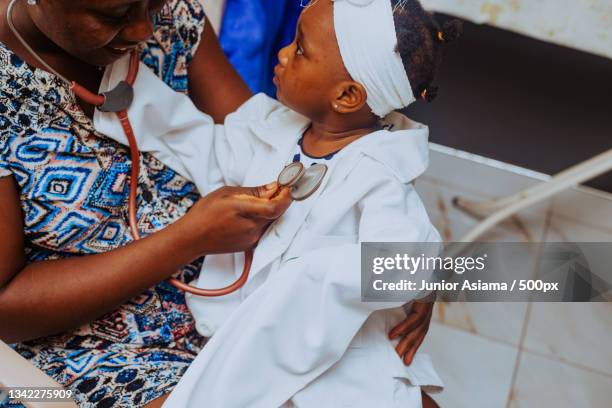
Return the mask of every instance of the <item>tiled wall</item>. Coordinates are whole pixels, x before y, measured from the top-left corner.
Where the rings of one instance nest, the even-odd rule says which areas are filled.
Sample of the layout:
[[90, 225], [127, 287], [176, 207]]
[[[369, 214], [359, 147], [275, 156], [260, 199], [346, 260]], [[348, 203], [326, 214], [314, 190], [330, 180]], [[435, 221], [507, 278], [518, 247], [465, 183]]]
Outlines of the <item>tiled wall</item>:
[[[531, 407], [612, 407], [612, 303], [439, 303], [436, 307], [435, 320], [423, 347], [431, 355], [446, 386], [445, 392], [434, 397], [442, 407], [460, 408]], [[455, 208], [451, 199], [456, 196], [479, 199], [507, 196], [539, 181], [543, 176], [506, 167], [441, 147], [435, 145], [430, 169], [416, 184], [434, 223], [448, 240], [457, 240], [476, 224], [477, 220]], [[581, 189], [563, 192], [551, 200], [526, 211], [487, 234], [482, 240], [517, 241], [579, 241], [612, 242], [612, 195]]]

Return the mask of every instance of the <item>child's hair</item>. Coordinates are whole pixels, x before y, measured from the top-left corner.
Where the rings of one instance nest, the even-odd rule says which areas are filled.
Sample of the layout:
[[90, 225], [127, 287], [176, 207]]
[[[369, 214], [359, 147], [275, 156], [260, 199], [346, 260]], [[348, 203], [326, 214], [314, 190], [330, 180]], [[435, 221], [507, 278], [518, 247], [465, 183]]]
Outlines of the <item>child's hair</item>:
[[462, 31], [462, 23], [458, 20], [452, 20], [447, 22], [441, 27], [430, 13], [425, 11], [418, 0], [390, 0], [394, 11], [394, 19], [398, 43], [397, 50], [401, 57], [415, 96], [429, 102], [433, 101], [437, 94], [437, 88], [432, 83], [440, 65], [445, 44], [453, 41], [459, 37]]

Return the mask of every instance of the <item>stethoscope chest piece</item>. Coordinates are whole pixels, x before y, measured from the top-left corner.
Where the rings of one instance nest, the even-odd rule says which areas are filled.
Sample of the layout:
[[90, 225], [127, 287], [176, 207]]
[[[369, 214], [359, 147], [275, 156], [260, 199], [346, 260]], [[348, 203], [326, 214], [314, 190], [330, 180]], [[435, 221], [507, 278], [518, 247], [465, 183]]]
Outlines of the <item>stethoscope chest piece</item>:
[[302, 201], [306, 199], [316, 192], [320, 186], [327, 172], [327, 166], [323, 164], [314, 164], [307, 169], [299, 162], [295, 162], [285, 167], [278, 177], [278, 184], [285, 187], [291, 187], [291, 196], [294, 201]]
[[278, 184], [284, 187], [291, 187], [304, 175], [305, 169], [304, 165], [299, 162], [295, 162], [288, 165], [283, 169], [279, 175], [278, 180]]
[[104, 97], [104, 103], [97, 108], [103, 112], [114, 112], [114, 113], [126, 110], [130, 107], [134, 97], [134, 89], [127, 81], [121, 81], [115, 88], [107, 92], [103, 93]]

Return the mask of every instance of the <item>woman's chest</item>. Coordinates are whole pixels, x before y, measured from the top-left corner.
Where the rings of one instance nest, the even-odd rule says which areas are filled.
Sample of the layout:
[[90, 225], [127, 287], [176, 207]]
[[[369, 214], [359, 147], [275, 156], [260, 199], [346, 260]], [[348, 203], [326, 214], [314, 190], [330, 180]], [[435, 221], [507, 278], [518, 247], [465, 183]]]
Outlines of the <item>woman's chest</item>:
[[[4, 160], [8, 162], [19, 185], [24, 219], [24, 229], [28, 243], [32, 246], [66, 254], [100, 253], [116, 248], [131, 240], [126, 219], [129, 175], [131, 164], [130, 156], [123, 147], [103, 138], [79, 130], [72, 125], [66, 127], [52, 126], [39, 129], [35, 134], [9, 137], [5, 150]], [[149, 156], [141, 156], [141, 174], [139, 180], [138, 209], [140, 230], [145, 234], [157, 231], [182, 216], [195, 200], [195, 189], [190, 183]]]

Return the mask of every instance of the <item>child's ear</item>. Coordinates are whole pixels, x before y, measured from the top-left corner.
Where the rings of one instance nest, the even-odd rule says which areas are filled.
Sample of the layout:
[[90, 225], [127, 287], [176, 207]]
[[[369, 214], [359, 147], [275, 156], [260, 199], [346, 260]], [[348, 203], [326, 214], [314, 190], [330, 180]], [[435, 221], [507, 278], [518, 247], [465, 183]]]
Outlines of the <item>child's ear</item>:
[[356, 112], [362, 109], [367, 102], [367, 93], [364, 87], [360, 83], [353, 81], [343, 81], [336, 86], [333, 99], [331, 102], [332, 104], [331, 109], [339, 113], [349, 113]]

